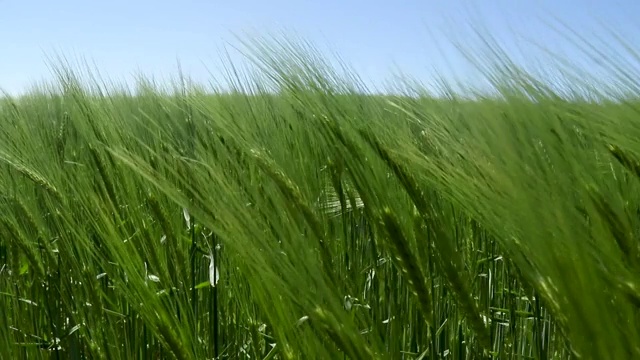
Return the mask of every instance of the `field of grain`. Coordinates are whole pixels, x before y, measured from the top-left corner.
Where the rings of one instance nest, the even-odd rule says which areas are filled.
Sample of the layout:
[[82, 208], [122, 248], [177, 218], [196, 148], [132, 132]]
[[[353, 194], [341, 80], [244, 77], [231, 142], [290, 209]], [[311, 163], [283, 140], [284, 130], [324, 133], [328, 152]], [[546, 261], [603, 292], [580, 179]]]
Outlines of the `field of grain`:
[[257, 49], [255, 61], [258, 77], [235, 75], [235, 92], [212, 94], [185, 82], [167, 93], [142, 80], [136, 94], [104, 89], [60, 66], [57, 87], [44, 88], [19, 98], [4, 98], [0, 105], [0, 359], [632, 359], [640, 357], [640, 161], [640, 94], [631, 69], [601, 86], [586, 77], [572, 81], [561, 95], [509, 63], [492, 60], [487, 75], [496, 90], [493, 95], [449, 93], [443, 97], [429, 96], [420, 86], [406, 82], [404, 95], [366, 95], [355, 77], [344, 76], [323, 64], [311, 49]]

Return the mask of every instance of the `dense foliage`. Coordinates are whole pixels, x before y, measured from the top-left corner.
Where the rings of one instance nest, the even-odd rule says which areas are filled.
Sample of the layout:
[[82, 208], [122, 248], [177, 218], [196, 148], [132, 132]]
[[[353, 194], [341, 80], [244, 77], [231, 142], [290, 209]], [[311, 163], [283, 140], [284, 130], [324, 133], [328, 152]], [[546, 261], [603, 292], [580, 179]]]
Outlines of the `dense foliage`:
[[640, 253], [640, 126], [638, 102], [605, 100], [605, 95], [576, 84], [573, 98], [561, 97], [511, 65], [492, 75], [498, 95], [465, 99], [450, 92], [447, 98], [432, 98], [412, 84], [402, 96], [363, 95], [357, 79], [337, 75], [308, 52], [262, 50], [255, 59], [262, 76], [237, 80], [235, 93], [211, 95], [187, 84], [167, 95], [142, 82], [138, 94], [100, 92], [66, 71], [59, 71], [60, 92], [43, 88], [27, 96], [2, 101], [0, 113], [0, 358], [108, 359], [163, 358], [192, 359], [461, 359], [484, 358], [516, 359], [629, 359], [639, 357]]

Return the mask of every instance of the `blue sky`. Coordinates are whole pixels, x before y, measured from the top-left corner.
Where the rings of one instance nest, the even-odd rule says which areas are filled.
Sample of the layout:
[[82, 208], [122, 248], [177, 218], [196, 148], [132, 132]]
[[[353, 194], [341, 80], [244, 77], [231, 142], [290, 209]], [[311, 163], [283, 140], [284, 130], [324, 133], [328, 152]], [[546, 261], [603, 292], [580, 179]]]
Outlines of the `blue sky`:
[[455, 37], [463, 42], [471, 42], [467, 36], [469, 21], [482, 24], [503, 43], [509, 54], [525, 50], [524, 60], [530, 59], [531, 46], [516, 38], [517, 33], [530, 38], [555, 51], [562, 51], [568, 57], [576, 57], [541, 20], [556, 16], [573, 28], [590, 37], [589, 29], [597, 29], [597, 20], [631, 34], [638, 34], [632, 19], [640, 14], [640, 1], [626, 0], [611, 1], [545, 0], [395, 0], [331, 0], [319, 1], [293, 0], [169, 1], [161, 0], [101, 1], [57, 0], [1, 0], [0, 5], [0, 42], [3, 50], [0, 56], [0, 87], [14, 94], [19, 94], [36, 81], [50, 78], [47, 55], [63, 54], [71, 60], [82, 57], [95, 63], [103, 76], [116, 80], [127, 80], [137, 71], [161, 77], [176, 74], [178, 58], [183, 69], [195, 79], [204, 82], [211, 80], [210, 71], [218, 75], [221, 50], [224, 45], [237, 43], [234, 34], [246, 36], [285, 30], [310, 41], [320, 48], [336, 52], [372, 84], [379, 84], [396, 68], [426, 82], [433, 78], [435, 68], [449, 76], [454, 73], [464, 79], [474, 77], [472, 69], [451, 47], [450, 38]]

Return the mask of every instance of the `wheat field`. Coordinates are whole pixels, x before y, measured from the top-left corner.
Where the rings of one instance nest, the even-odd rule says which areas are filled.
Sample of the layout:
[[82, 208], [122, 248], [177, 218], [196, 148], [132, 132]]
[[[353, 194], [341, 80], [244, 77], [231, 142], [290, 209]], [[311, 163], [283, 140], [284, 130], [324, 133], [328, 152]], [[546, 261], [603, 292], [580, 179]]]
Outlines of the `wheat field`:
[[490, 94], [445, 91], [445, 96], [432, 96], [418, 84], [406, 81], [403, 93], [371, 95], [357, 78], [327, 65], [311, 47], [276, 44], [253, 46], [254, 76], [230, 72], [235, 85], [232, 92], [214, 93], [184, 80], [166, 92], [141, 79], [135, 92], [106, 88], [63, 65], [57, 68], [57, 82], [20, 97], [4, 97], [0, 104], [0, 359], [630, 359], [640, 357], [640, 248], [640, 101], [633, 68], [618, 68], [614, 55], [606, 59], [619, 75], [605, 86], [585, 74], [579, 79], [568, 72], [563, 94], [503, 58], [482, 58], [495, 91]]

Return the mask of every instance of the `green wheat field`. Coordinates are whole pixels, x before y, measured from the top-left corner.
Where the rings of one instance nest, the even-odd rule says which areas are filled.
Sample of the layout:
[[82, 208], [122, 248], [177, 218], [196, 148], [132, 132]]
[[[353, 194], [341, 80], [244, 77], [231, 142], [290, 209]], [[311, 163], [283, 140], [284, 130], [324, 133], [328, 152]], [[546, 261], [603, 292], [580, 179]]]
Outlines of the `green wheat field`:
[[[509, 60], [495, 45], [487, 45], [480, 66], [493, 91], [456, 90], [443, 81], [437, 97], [418, 82], [405, 79], [394, 94], [371, 94], [354, 73], [332, 64], [306, 42], [247, 42], [252, 69], [226, 68], [233, 91], [213, 92], [180, 76], [168, 89], [142, 78], [134, 91], [106, 86], [97, 78], [67, 66], [55, 67], [56, 82], [34, 88], [28, 95], [0, 99], [0, 359], [628, 359], [640, 359], [640, 71], [621, 57], [584, 46], [585, 53], [598, 58], [612, 75], [605, 79], [585, 73], [567, 59], [547, 63], [557, 75], [554, 87]], [[632, 47], [623, 58], [640, 60]]]

